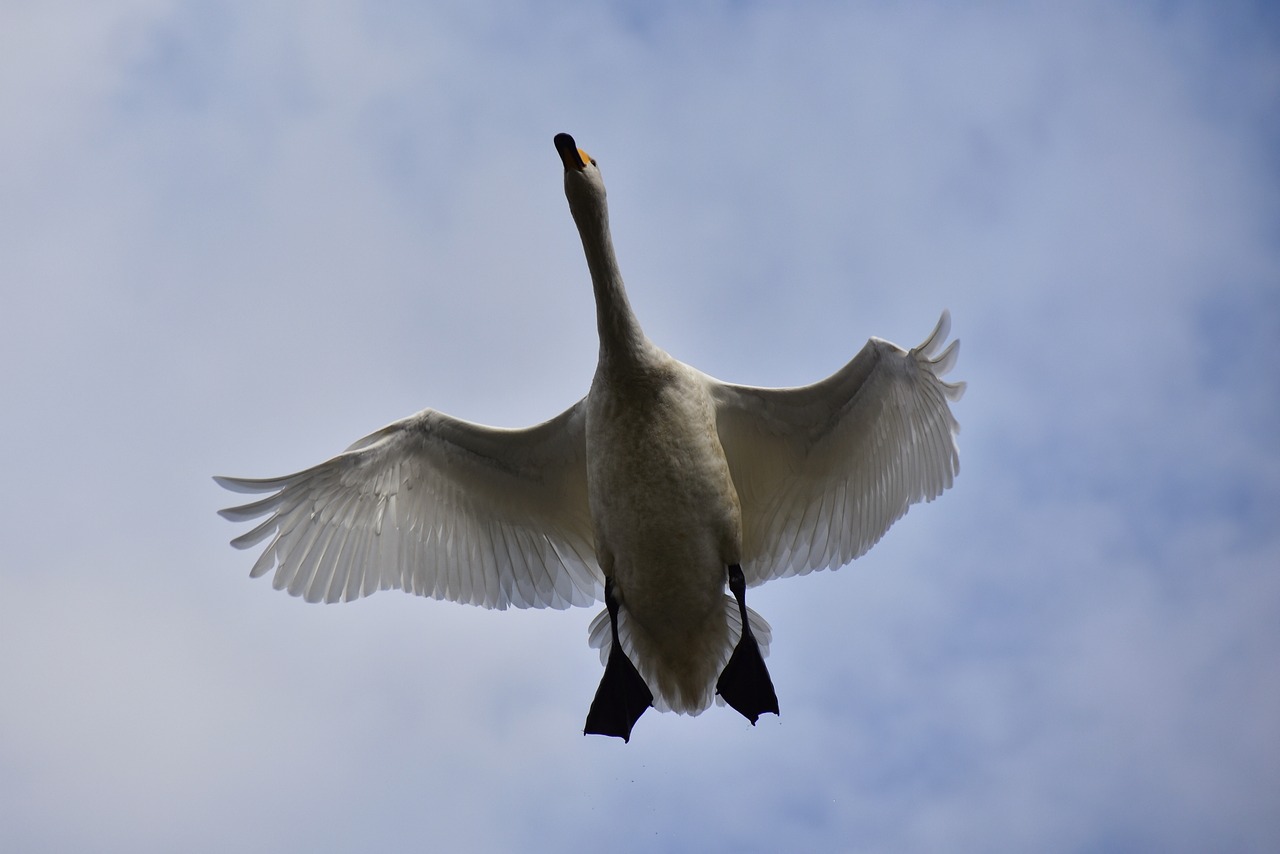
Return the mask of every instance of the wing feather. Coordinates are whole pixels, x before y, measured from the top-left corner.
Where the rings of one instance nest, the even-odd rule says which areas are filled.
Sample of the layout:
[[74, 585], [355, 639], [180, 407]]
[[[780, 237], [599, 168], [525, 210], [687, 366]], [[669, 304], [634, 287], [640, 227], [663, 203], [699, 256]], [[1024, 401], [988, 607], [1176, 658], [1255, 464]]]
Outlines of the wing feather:
[[581, 402], [549, 422], [523, 430], [504, 430], [475, 425], [429, 410], [394, 423], [356, 442], [347, 451], [313, 468], [282, 477], [262, 479], [214, 478], [233, 492], [269, 495], [219, 512], [235, 523], [266, 518], [231, 542], [239, 549], [251, 548], [269, 540], [250, 572], [254, 578], [273, 571], [272, 586], [311, 601], [346, 601], [388, 588], [494, 608], [586, 605], [602, 599], [602, 579], [596, 562], [587, 497], [583, 408]]
[[950, 328], [950, 313], [944, 312], [933, 332], [920, 346], [908, 351], [874, 337], [842, 370], [815, 385], [786, 389], [762, 389], [711, 382], [717, 405], [717, 427], [742, 508], [744, 571], [750, 583], [840, 566], [864, 554], [913, 503], [932, 500], [952, 485], [959, 466], [955, 437], [959, 427], [948, 405], [962, 396], [965, 385], [942, 380], [959, 358], [958, 340], [944, 347]]

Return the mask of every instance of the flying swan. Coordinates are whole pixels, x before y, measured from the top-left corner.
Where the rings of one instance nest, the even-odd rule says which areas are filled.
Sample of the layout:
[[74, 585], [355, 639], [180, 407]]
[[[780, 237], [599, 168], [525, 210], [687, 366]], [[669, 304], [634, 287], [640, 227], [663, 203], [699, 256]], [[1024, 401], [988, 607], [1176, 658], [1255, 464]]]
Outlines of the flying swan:
[[214, 478], [228, 490], [267, 496], [220, 513], [235, 522], [267, 517], [231, 543], [242, 550], [270, 541], [251, 569], [252, 578], [274, 571], [273, 586], [312, 602], [348, 601], [387, 588], [491, 608], [564, 608], [605, 602], [588, 631], [606, 667], [583, 732], [628, 738], [647, 707], [698, 715], [718, 696], [751, 721], [780, 709], [763, 657], [770, 639], [769, 625], [745, 604], [745, 589], [770, 580], [843, 565], [865, 553], [912, 504], [937, 498], [958, 474], [957, 422], [947, 405], [962, 395], [965, 384], [942, 381], [958, 356], [958, 340], [947, 346], [948, 312], [921, 345], [908, 351], [875, 337], [841, 370], [811, 386], [773, 390], [722, 383], [675, 359], [647, 339], [629, 305], [610, 236], [604, 183], [596, 163], [565, 133], [553, 140], [563, 164], [566, 197], [583, 244], [595, 296], [599, 342], [598, 364], [588, 396], [544, 424], [524, 429], [501, 429], [469, 423], [429, 409], [384, 427], [330, 460], [295, 474], [270, 479]]

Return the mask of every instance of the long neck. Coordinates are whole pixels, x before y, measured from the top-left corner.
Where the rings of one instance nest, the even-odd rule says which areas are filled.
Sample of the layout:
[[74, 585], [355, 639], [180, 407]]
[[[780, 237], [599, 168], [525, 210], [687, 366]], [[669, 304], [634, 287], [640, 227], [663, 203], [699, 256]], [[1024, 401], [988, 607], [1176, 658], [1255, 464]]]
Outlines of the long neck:
[[647, 341], [630, 306], [614, 251], [608, 223], [608, 212], [602, 197], [583, 204], [571, 204], [571, 209], [581, 237], [594, 291], [600, 347], [600, 361], [602, 365], [621, 365], [638, 361], [646, 351]]

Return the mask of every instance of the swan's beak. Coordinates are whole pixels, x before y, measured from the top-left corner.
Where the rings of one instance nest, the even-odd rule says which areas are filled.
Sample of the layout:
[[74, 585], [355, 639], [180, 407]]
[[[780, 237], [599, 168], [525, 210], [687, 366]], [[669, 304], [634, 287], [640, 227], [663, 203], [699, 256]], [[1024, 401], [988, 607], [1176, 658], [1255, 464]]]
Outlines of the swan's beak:
[[574, 139], [567, 133], [559, 133], [554, 138], [554, 144], [561, 158], [566, 170], [574, 169], [580, 171], [595, 161], [584, 151], [576, 146]]

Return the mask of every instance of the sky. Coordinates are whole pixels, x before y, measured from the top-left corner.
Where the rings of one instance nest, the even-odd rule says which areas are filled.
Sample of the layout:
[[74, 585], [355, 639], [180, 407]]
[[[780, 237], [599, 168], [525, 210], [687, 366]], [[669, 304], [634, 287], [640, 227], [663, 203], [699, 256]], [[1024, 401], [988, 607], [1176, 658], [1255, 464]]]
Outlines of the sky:
[[[1047, 4], [363, 2], [18, 2], [0, 6], [0, 428], [7, 488], [0, 495], [0, 849], [8, 851], [844, 851], [895, 852], [1260, 851], [1280, 848], [1280, 17], [1265, 4], [1160, 2]], [[633, 304], [650, 337], [678, 358], [728, 382], [794, 386], [826, 377], [874, 335], [914, 346], [948, 307], [961, 344], [960, 477], [938, 502], [916, 507], [854, 565], [752, 589], [749, 601], [774, 627], [769, 663], [782, 709], [753, 727], [729, 708], [642, 717], [629, 744], [580, 732], [602, 668], [586, 637], [594, 610], [493, 612], [387, 592], [348, 605], [308, 605], [247, 576], [254, 557], [226, 544], [242, 530], [214, 514], [236, 500], [211, 475], [273, 476], [315, 464], [381, 425], [427, 406], [490, 425], [527, 426], [560, 412], [586, 393], [596, 358], [591, 292], [551, 139], [566, 130], [598, 160], [609, 189], [615, 241]]]

